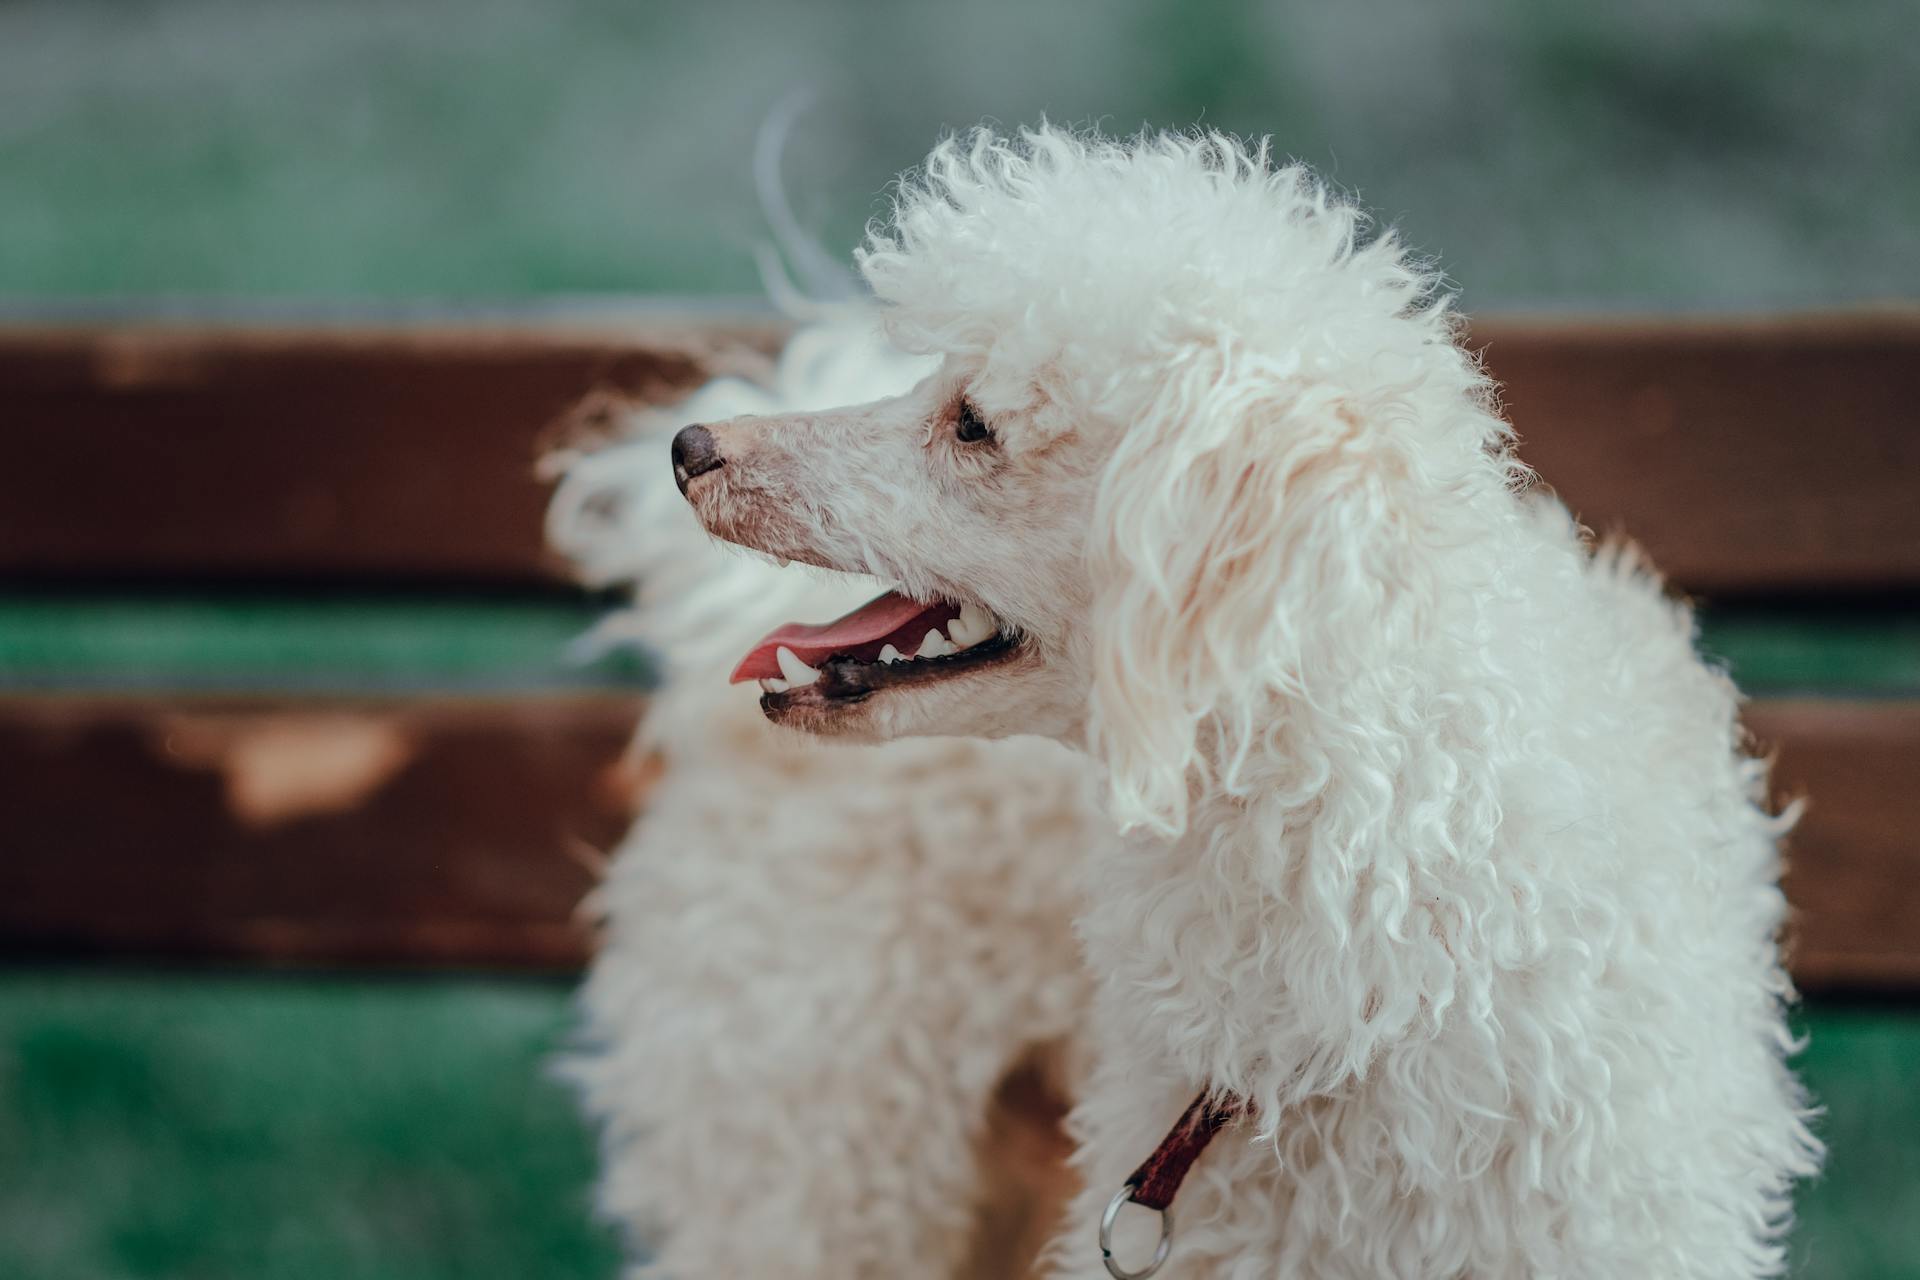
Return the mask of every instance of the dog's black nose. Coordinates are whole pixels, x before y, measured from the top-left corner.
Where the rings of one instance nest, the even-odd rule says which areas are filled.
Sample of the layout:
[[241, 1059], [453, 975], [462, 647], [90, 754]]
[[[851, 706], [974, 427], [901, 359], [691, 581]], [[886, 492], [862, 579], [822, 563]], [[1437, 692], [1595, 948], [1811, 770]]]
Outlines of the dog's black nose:
[[682, 428], [674, 437], [671, 444], [671, 454], [674, 476], [678, 487], [683, 494], [693, 478], [720, 467], [725, 463], [714, 436], [704, 425], [695, 424]]

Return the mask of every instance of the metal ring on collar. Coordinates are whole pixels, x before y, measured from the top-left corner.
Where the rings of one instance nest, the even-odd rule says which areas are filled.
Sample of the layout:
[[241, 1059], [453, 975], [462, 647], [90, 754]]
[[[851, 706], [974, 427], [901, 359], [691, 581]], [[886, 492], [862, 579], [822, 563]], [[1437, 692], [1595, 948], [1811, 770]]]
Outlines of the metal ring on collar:
[[1173, 1234], [1173, 1221], [1170, 1209], [1159, 1209], [1160, 1237], [1153, 1259], [1142, 1270], [1129, 1271], [1115, 1259], [1112, 1250], [1112, 1236], [1113, 1228], [1122, 1207], [1132, 1201], [1134, 1189], [1131, 1185], [1123, 1187], [1110, 1202], [1102, 1217], [1099, 1233], [1099, 1242], [1103, 1261], [1108, 1274], [1116, 1280], [1147, 1280], [1158, 1272], [1170, 1254]]

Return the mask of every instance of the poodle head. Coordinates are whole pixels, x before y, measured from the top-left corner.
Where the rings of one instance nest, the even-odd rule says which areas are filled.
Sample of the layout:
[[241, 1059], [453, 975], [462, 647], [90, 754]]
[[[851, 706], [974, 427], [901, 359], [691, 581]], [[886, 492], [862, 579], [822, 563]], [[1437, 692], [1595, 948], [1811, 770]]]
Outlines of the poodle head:
[[936, 368], [908, 393], [839, 410], [700, 423], [675, 438], [675, 476], [709, 532], [778, 558], [879, 577], [897, 590], [831, 624], [782, 627], [746, 656], [735, 679], [761, 679], [768, 718], [819, 734], [871, 739], [904, 735], [1045, 733], [1084, 743], [1105, 764], [1121, 820], [1178, 831], [1196, 785], [1225, 786], [1270, 727], [1279, 700], [1305, 697], [1331, 666], [1363, 662], [1419, 623], [1419, 602], [1442, 590], [1444, 547], [1468, 537], [1466, 514], [1513, 479], [1504, 431], [1430, 275], [1296, 166], [1273, 166], [1266, 150], [1216, 135], [1147, 135], [1123, 142], [1045, 127], [1008, 138], [984, 131], [945, 141], [900, 189], [891, 223], [873, 230], [858, 258], [896, 346], [938, 358]]

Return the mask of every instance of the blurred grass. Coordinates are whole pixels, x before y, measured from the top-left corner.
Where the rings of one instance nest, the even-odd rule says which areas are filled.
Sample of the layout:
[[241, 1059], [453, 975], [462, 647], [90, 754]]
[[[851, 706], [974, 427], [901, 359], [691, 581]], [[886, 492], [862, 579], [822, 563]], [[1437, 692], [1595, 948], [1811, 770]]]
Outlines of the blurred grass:
[[612, 1276], [617, 1251], [588, 1215], [593, 1152], [570, 1098], [540, 1070], [566, 1022], [566, 997], [552, 986], [483, 981], [361, 982], [92, 973], [0, 977], [0, 1275], [12, 1280], [187, 1276], [206, 1280], [408, 1280]]
[[802, 222], [843, 260], [895, 173], [919, 160], [940, 130], [985, 120], [1099, 122], [1112, 131], [1199, 123], [1274, 140], [1358, 195], [1463, 281], [1468, 306], [1739, 307], [1919, 296], [1920, 50], [1911, 0], [1625, 0], [1607, 6], [1423, 0], [1113, 0], [1096, 8], [1002, 0], [876, 8], [865, 0], [664, 2], [580, 0], [0, 0], [0, 295], [226, 294], [486, 298], [565, 292], [757, 293], [748, 248], [764, 231], [748, 171], [755, 128], [790, 91], [813, 89], [819, 102], [794, 133], [784, 168]]
[[1804, 1280], [1917, 1280], [1920, 1276], [1920, 1011], [1824, 1008], [1816, 1003], [1799, 1021], [1810, 1043], [1796, 1065], [1827, 1114], [1817, 1127], [1830, 1149], [1825, 1173], [1799, 1194], [1799, 1222], [1791, 1241], [1796, 1275]]
[[[432, 692], [535, 694], [590, 689], [629, 691], [648, 687], [652, 672], [645, 654], [629, 647], [590, 652], [573, 647], [605, 610], [567, 600], [451, 598], [426, 599], [0, 596], [0, 691], [148, 691], [294, 694]], [[1777, 609], [1708, 607], [1701, 612], [1702, 647], [1752, 695], [1813, 691], [1828, 694], [1920, 694], [1920, 613], [1910, 611], [1798, 613]]]
[[575, 644], [606, 611], [584, 603], [501, 599], [242, 598], [0, 597], [0, 691], [140, 691], [299, 694], [464, 693], [531, 695], [581, 689], [629, 691], [649, 687], [652, 667], [644, 656], [630, 647], [588, 653]]
[[[592, 1144], [568, 1097], [542, 1070], [568, 1023], [568, 996], [557, 986], [502, 980], [364, 980], [94, 972], [0, 975], [0, 1275], [12, 1280], [192, 1277], [196, 1280], [550, 1280], [615, 1274], [617, 1247], [589, 1218]], [[1821, 1127], [1833, 1150], [1827, 1173], [1802, 1191], [1794, 1251], [1802, 1280], [1909, 1280], [1920, 1273], [1920, 1089], [1920, 1013], [1816, 1005], [1800, 1019], [1812, 1042], [1798, 1065], [1829, 1112]]]

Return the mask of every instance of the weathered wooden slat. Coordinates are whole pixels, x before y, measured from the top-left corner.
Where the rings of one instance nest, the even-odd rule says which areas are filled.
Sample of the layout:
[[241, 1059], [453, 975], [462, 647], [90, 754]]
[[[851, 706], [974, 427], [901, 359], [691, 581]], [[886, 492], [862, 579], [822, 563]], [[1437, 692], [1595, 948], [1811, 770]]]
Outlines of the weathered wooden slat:
[[674, 397], [702, 381], [716, 351], [768, 343], [765, 329], [652, 326], [627, 332], [207, 330], [132, 326], [43, 332], [0, 332], [0, 577], [152, 579], [447, 579], [518, 583], [552, 581], [557, 572], [542, 544], [541, 518], [549, 488], [534, 471], [543, 439], [582, 397], [596, 390], [643, 400]]
[[[0, 577], [375, 579], [551, 582], [539, 526], [545, 491], [532, 472], [542, 435], [583, 395], [599, 389], [642, 398], [674, 397], [702, 378], [714, 350], [766, 348], [772, 326], [691, 319], [642, 327], [334, 330], [200, 329], [126, 324], [39, 331], [0, 327]], [[1920, 315], [1892, 313], [1779, 320], [1562, 322], [1489, 318], [1473, 330], [1524, 440], [1523, 453], [1593, 527], [1631, 532], [1686, 589], [1719, 594], [1920, 588], [1920, 417], [1904, 387], [1920, 356]]]
[[0, 950], [16, 954], [220, 958], [282, 964], [352, 963], [570, 968], [580, 963], [586, 942], [573, 913], [592, 882], [595, 851], [609, 849], [628, 823], [632, 786], [621, 761], [637, 710], [631, 701], [550, 697], [463, 702], [417, 701], [203, 702], [28, 697], [0, 700], [0, 805], [5, 831], [0, 867]]
[[1794, 909], [1790, 952], [1796, 979], [1807, 989], [1920, 993], [1920, 796], [1920, 700], [1847, 701], [1806, 698], [1756, 702], [1744, 717], [1759, 746], [1778, 751], [1773, 776], [1779, 797], [1806, 799], [1807, 810], [1790, 843], [1787, 890]]
[[1801, 319], [1563, 323], [1492, 320], [1476, 326], [1473, 335], [1491, 373], [1502, 382], [1508, 415], [1522, 436], [1521, 454], [1591, 528], [1625, 532], [1640, 542], [1674, 583], [1704, 594], [1866, 591], [1920, 587], [1920, 413], [1905, 386], [1920, 359], [1920, 312]]
[[[544, 695], [527, 699], [282, 703], [43, 698], [0, 698], [0, 805], [7, 843], [0, 861], [0, 953], [220, 958], [271, 963], [573, 967], [583, 960], [587, 940], [573, 913], [592, 882], [592, 851], [610, 848], [624, 826], [638, 779], [621, 761], [635, 706], [615, 700]], [[1780, 749], [1775, 776], [1782, 795], [1810, 794], [1813, 803], [1792, 845], [1793, 967], [1808, 990], [1920, 991], [1920, 879], [1920, 701], [1833, 702], [1808, 699], [1758, 703], [1748, 718], [1757, 738]]]

